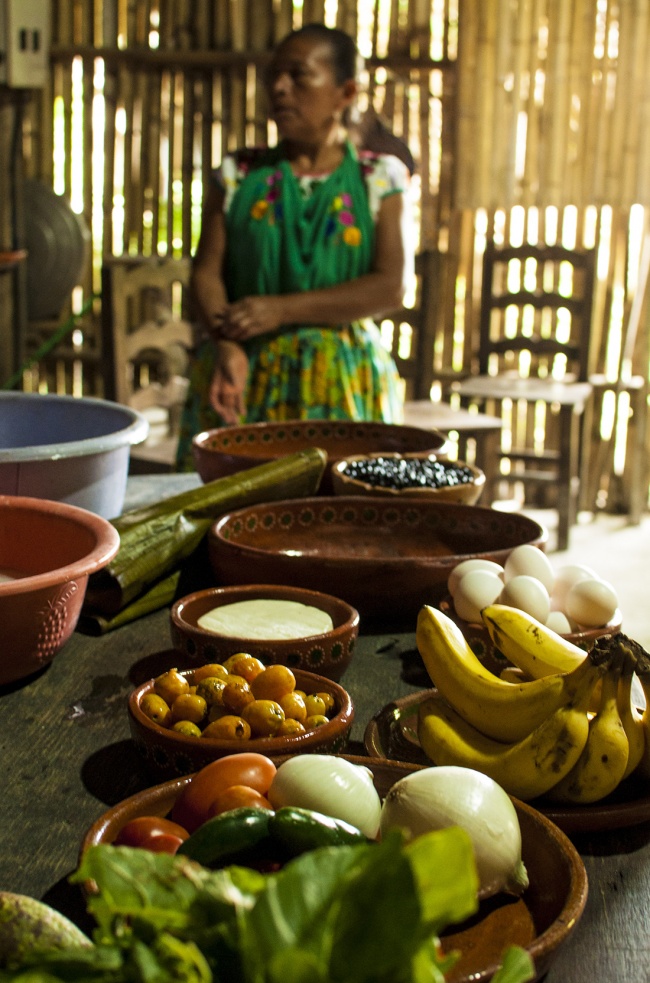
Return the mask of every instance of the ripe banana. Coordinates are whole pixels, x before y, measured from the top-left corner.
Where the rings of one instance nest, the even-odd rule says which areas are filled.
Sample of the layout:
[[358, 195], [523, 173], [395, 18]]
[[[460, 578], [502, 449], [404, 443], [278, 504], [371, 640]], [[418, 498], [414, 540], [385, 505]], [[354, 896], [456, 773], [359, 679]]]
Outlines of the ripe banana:
[[623, 776], [623, 780], [637, 769], [644, 755], [646, 742], [643, 714], [638, 711], [634, 704], [632, 693], [632, 688], [636, 663], [636, 659], [630, 648], [625, 645], [622, 649], [623, 661], [617, 696], [618, 709], [622, 724], [628, 738], [629, 748], [628, 762]]
[[636, 770], [635, 775], [646, 781], [650, 781], [650, 656], [639, 647], [641, 653], [633, 652], [636, 656], [636, 672], [645, 697], [645, 706], [641, 718], [645, 741], [644, 751]]
[[526, 801], [541, 796], [560, 781], [575, 765], [586, 743], [589, 731], [587, 704], [594, 685], [606, 671], [607, 663], [597, 665], [590, 662], [574, 697], [552, 714], [521, 741], [505, 744], [487, 737], [468, 724], [437, 694], [420, 703], [418, 721], [418, 738], [427, 757], [436, 765], [458, 765], [475, 769], [491, 777], [510, 794]]
[[475, 655], [456, 623], [440, 610], [425, 605], [419, 612], [416, 630], [416, 642], [429, 676], [441, 695], [466, 722], [488, 737], [506, 743], [517, 742], [530, 733], [559, 708], [569, 702], [580, 685], [583, 675], [592, 670], [583, 656], [573, 673], [555, 673], [536, 680], [512, 682], [500, 678], [488, 670]]
[[597, 802], [613, 792], [624, 776], [629, 756], [629, 742], [619, 714], [617, 699], [621, 667], [620, 663], [611, 667], [603, 679], [601, 689], [601, 706], [589, 723], [589, 734], [584, 748], [577, 762], [567, 775], [548, 792], [549, 798], [556, 802], [583, 805]]
[[498, 648], [505, 658], [532, 678], [538, 678], [559, 672], [569, 672], [585, 659], [585, 651], [521, 610], [506, 605], [491, 604], [481, 610], [482, 618], [494, 645]]

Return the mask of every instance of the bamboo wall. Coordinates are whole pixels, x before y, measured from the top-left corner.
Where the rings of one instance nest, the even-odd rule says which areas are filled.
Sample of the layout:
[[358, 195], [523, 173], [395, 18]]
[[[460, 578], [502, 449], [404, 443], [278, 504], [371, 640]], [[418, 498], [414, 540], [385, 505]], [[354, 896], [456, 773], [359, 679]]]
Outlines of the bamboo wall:
[[[429, 0], [227, 0], [52, 0], [53, 34], [51, 86], [29, 99], [23, 127], [26, 175], [44, 179], [83, 213], [92, 232], [92, 256], [61, 322], [90, 303], [91, 310], [78, 321], [78, 331], [25, 374], [25, 387], [101, 393], [98, 374], [99, 273], [103, 257], [144, 254], [191, 255], [198, 234], [202, 192], [210, 171], [229, 149], [270, 139], [260, 78], [270, 48], [291, 28], [314, 19], [342, 27], [357, 38], [367, 66], [360, 106], [373, 106], [408, 143], [418, 163], [413, 188], [417, 212], [417, 246], [439, 255], [427, 328], [434, 335], [433, 393], [471, 368], [476, 339], [480, 260], [486, 236], [557, 238], [597, 245], [599, 252], [598, 317], [594, 329], [593, 366], [611, 385], [599, 393], [591, 435], [596, 444], [614, 429], [618, 452], [606, 465], [602, 485], [610, 506], [625, 501], [628, 410], [615, 389], [622, 373], [648, 375], [647, 336], [643, 319], [632, 345], [626, 343], [626, 320], [634, 302], [643, 238], [647, 232], [650, 183], [647, 168], [650, 31], [646, 0]], [[32, 323], [27, 341], [30, 352], [51, 335], [55, 325]]]

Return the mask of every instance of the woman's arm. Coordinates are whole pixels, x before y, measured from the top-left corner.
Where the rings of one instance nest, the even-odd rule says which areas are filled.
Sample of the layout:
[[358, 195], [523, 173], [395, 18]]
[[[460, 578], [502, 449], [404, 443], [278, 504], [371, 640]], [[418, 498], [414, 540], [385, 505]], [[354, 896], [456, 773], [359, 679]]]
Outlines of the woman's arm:
[[395, 193], [383, 199], [379, 211], [376, 227], [375, 252], [371, 272], [333, 287], [298, 293], [260, 297], [251, 296], [229, 305], [221, 335], [237, 341], [275, 330], [282, 325], [295, 324], [336, 325], [364, 317], [375, 317], [395, 310], [401, 306], [413, 267], [412, 235], [409, 227], [408, 212], [403, 193]]
[[214, 410], [220, 414], [226, 424], [236, 424], [245, 412], [244, 394], [248, 370], [248, 358], [237, 341], [218, 338], [227, 306], [227, 294], [223, 276], [226, 236], [223, 208], [223, 191], [214, 185], [208, 192], [203, 212], [201, 232], [192, 268], [191, 289], [200, 319], [214, 340], [216, 348], [215, 368], [209, 391], [209, 400]]
[[227, 293], [223, 276], [223, 269], [226, 245], [226, 233], [223, 209], [224, 197], [223, 190], [217, 186], [211, 185], [208, 191], [203, 211], [200, 237], [193, 261], [190, 285], [197, 312], [203, 324], [210, 333], [215, 333], [220, 323], [228, 303]]

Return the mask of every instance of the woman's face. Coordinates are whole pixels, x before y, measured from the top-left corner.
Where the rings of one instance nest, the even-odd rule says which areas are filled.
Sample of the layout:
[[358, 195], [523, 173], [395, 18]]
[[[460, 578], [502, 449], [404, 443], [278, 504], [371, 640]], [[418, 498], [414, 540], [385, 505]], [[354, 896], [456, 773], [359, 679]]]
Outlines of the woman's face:
[[269, 67], [267, 78], [267, 90], [271, 105], [271, 117], [275, 121], [280, 135], [285, 139], [308, 142], [315, 142], [326, 137], [340, 120], [342, 112], [351, 102], [356, 91], [354, 79], [338, 85], [335, 78], [330, 45], [326, 42], [303, 36], [286, 41], [277, 50]]

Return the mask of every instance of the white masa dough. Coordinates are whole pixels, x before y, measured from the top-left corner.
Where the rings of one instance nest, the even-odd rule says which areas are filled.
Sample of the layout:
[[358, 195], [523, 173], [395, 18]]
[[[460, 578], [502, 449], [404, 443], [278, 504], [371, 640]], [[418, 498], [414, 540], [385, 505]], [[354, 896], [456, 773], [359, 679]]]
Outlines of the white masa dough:
[[276, 640], [301, 638], [321, 634], [332, 630], [334, 626], [330, 615], [316, 607], [289, 600], [263, 599], [250, 599], [214, 608], [199, 618], [197, 624], [202, 629], [224, 635], [245, 639], [261, 639]]

